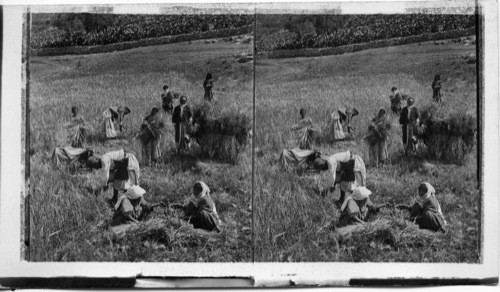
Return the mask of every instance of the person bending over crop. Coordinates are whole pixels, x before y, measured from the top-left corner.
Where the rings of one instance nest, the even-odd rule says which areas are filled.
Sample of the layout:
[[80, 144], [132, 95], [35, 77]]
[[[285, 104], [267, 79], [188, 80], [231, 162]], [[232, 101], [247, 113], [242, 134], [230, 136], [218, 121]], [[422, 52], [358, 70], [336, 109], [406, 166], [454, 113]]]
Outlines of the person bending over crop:
[[178, 154], [182, 151], [189, 150], [190, 146], [190, 139], [188, 133], [188, 128], [192, 121], [192, 113], [190, 108], [187, 104], [187, 97], [183, 96], [180, 99], [180, 103], [174, 110], [172, 117], [172, 121], [174, 125], [175, 131], [175, 141]]
[[342, 204], [344, 201], [346, 193], [350, 193], [357, 187], [366, 185], [366, 171], [365, 164], [361, 157], [352, 153], [350, 150], [332, 155], [326, 159], [318, 158], [313, 162], [316, 169], [324, 171], [329, 170], [328, 190], [333, 190], [336, 184], [340, 183], [340, 197], [337, 203]]
[[204, 99], [208, 101], [212, 101], [213, 99], [213, 94], [212, 90], [214, 85], [213, 83], [212, 74], [210, 73], [208, 73], [203, 83], [204, 91]]
[[204, 229], [210, 231], [221, 231], [221, 221], [216, 210], [215, 205], [210, 196], [210, 188], [202, 181], [197, 181], [193, 187], [193, 193], [191, 196], [187, 205], [174, 204], [172, 207], [182, 209], [184, 212], [184, 218], [192, 224], [194, 228]]
[[127, 189], [123, 191], [120, 191], [118, 198], [114, 206], [114, 213], [110, 225], [113, 226], [130, 223], [137, 223], [140, 221], [145, 219], [149, 213], [153, 211], [155, 207], [163, 205], [162, 203], [150, 204], [143, 198], [146, 192], [145, 190], [138, 186], [132, 186]]
[[439, 203], [435, 195], [435, 190], [432, 185], [426, 182], [424, 182], [419, 185], [418, 190], [419, 200], [412, 205], [397, 205], [396, 208], [410, 211], [410, 218], [422, 229], [426, 229], [434, 231], [439, 231], [446, 232], [445, 227], [447, 223], [444, 217]]
[[125, 153], [123, 149], [119, 150], [108, 152], [100, 157], [92, 156], [87, 161], [87, 167], [94, 169], [99, 169], [102, 171], [98, 175], [99, 184], [98, 189], [107, 190], [109, 183], [113, 182], [113, 197], [108, 201], [112, 204], [115, 204], [120, 190], [127, 189], [131, 186], [139, 186], [140, 171], [139, 164], [135, 156], [130, 153]]
[[118, 106], [120, 107], [112, 107], [107, 109], [103, 112], [104, 130], [106, 138], [116, 138], [117, 135], [114, 124], [115, 120], [118, 124], [120, 133], [124, 128], [123, 124], [123, 120], [126, 115], [131, 113], [130, 109], [127, 107]]
[[362, 224], [368, 220], [373, 215], [377, 214], [381, 208], [386, 207], [390, 207], [390, 204], [374, 205], [370, 199], [372, 192], [365, 187], [357, 187], [347, 196], [346, 196], [340, 208], [341, 213], [338, 222], [337, 227], [340, 227], [352, 224]]

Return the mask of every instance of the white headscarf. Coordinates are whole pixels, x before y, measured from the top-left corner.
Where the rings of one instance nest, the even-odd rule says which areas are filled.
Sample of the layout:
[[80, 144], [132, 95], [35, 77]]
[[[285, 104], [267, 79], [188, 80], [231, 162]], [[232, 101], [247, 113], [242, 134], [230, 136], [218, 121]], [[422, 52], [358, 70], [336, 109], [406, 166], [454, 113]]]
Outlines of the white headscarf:
[[353, 199], [357, 201], [363, 200], [368, 198], [372, 193], [370, 190], [365, 187], [359, 186], [354, 189], [352, 193], [348, 194], [345, 198], [343, 203], [340, 209], [342, 210], [340, 211], [344, 211], [349, 201], [349, 200]]
[[[190, 199], [196, 206], [198, 206], [200, 199], [206, 196], [210, 196], [210, 190], [207, 184], [202, 181], [198, 181], [195, 183], [199, 183], [202, 187], [202, 191], [198, 194], [195, 194], [193, 193]], [[212, 211], [220, 221], [217, 212], [215, 205], [215, 203], [213, 203], [213, 207]]]
[[[431, 184], [427, 182], [424, 182], [419, 185], [425, 185], [427, 190], [427, 191], [424, 196], [420, 196], [419, 203], [422, 207], [426, 201], [432, 196], [436, 197], [435, 196], [435, 190]], [[436, 200], [438, 208], [438, 214], [443, 220], [446, 225], [447, 223], [442, 212], [439, 202]]]
[[122, 202], [125, 198], [127, 198], [131, 200], [135, 200], [143, 197], [146, 192], [144, 189], [136, 185], [129, 187], [125, 192], [120, 195], [115, 205], [115, 209], [118, 210]]

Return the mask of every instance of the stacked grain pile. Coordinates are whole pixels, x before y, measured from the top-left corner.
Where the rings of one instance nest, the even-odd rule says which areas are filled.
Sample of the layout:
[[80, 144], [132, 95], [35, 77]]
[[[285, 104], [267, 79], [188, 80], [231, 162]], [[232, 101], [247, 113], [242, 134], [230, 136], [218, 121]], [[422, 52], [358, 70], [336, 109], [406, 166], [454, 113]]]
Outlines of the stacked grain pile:
[[251, 128], [251, 120], [248, 116], [241, 112], [229, 112], [223, 113], [218, 117], [213, 117], [213, 112], [209, 106], [203, 105], [194, 109], [193, 116], [193, 121], [194, 125], [190, 132], [191, 136], [198, 142], [202, 153], [210, 158], [232, 163], [236, 163], [240, 154], [245, 148], [248, 142]]
[[458, 112], [449, 114], [445, 117], [439, 117], [439, 111], [437, 106], [433, 104], [424, 108], [421, 113], [421, 122], [423, 126], [419, 132], [427, 147], [427, 152], [430, 158], [437, 159], [458, 164], [462, 164], [467, 156], [474, 148], [476, 140], [476, 133], [477, 129], [475, 116], [464, 112]]

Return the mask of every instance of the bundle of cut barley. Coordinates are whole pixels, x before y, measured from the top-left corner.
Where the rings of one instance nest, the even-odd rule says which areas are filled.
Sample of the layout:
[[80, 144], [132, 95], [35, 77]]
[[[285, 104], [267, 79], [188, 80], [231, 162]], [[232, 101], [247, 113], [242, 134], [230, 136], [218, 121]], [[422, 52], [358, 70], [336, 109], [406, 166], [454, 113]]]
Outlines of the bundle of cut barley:
[[313, 142], [318, 140], [321, 135], [321, 128], [315, 124], [314, 124], [309, 120], [305, 123], [299, 123], [292, 128], [295, 131], [297, 140], [299, 144], [299, 149], [311, 149]]
[[85, 142], [92, 132], [90, 127], [84, 124], [79, 124], [68, 128], [68, 140], [71, 146], [75, 148], [81, 148], [83, 147]]
[[432, 158], [457, 163], [463, 163], [466, 156], [474, 149], [476, 133], [476, 120], [473, 115], [465, 113], [453, 113], [444, 118], [438, 116], [437, 107], [433, 105], [424, 109], [421, 114], [421, 122], [423, 125], [423, 130], [420, 134], [427, 146], [428, 155]]
[[193, 120], [195, 126], [190, 128], [191, 136], [197, 141], [200, 146], [201, 152], [210, 158], [229, 162], [236, 163], [239, 155], [246, 147], [251, 127], [251, 121], [248, 116], [240, 112], [233, 112], [223, 113], [219, 118], [214, 118], [210, 116], [210, 108], [206, 107], [203, 107], [194, 109]]

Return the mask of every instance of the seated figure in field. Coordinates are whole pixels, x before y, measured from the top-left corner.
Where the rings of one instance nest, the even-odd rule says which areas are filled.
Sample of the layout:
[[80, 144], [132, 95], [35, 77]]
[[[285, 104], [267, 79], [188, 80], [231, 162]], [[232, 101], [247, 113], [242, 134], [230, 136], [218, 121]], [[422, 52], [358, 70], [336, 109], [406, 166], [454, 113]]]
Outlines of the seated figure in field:
[[147, 215], [151, 213], [155, 207], [164, 205], [162, 203], [150, 204], [143, 198], [146, 192], [145, 190], [138, 186], [132, 186], [120, 191], [118, 198], [114, 206], [114, 213], [110, 225], [113, 226], [130, 223], [137, 223], [142, 220], [146, 219]]
[[370, 199], [372, 192], [365, 187], [356, 187], [353, 191], [346, 196], [340, 208], [341, 213], [338, 222], [337, 227], [340, 227], [352, 224], [362, 224], [370, 219], [370, 217], [378, 213], [381, 208], [386, 207], [390, 207], [390, 204], [375, 205]]
[[447, 223], [444, 217], [439, 203], [435, 195], [435, 190], [432, 185], [426, 182], [424, 182], [419, 185], [418, 189], [419, 201], [410, 206], [402, 204], [396, 206], [396, 208], [410, 211], [410, 220], [414, 221], [421, 229], [429, 229], [427, 230], [446, 232], [445, 227]]
[[123, 131], [124, 126], [123, 125], [123, 120], [126, 115], [132, 113], [128, 107], [118, 106], [120, 107], [111, 107], [107, 109], [103, 112], [104, 130], [106, 138], [117, 138], [117, 133], [115, 129], [114, 123], [117, 122], [119, 127], [119, 132]]
[[354, 154], [350, 151], [345, 151], [347, 152], [336, 153], [325, 159], [323, 158], [317, 158], [314, 162], [314, 167], [319, 170], [324, 171], [329, 170], [326, 189], [331, 191], [334, 190], [336, 184], [340, 184], [340, 197], [337, 204], [342, 204], [344, 201], [346, 193], [350, 193], [357, 187], [366, 185], [366, 172], [365, 163], [359, 155]]
[[140, 167], [135, 155], [126, 152], [122, 149], [119, 150], [111, 151], [106, 153], [100, 157], [94, 156], [88, 158], [87, 162], [87, 166], [92, 169], [97, 169], [101, 170], [98, 174], [97, 181], [98, 179], [98, 184], [97, 189], [107, 190], [109, 183], [113, 183], [113, 196], [109, 203], [115, 205], [117, 200], [119, 191], [121, 191], [132, 186], [138, 186], [140, 177]]
[[219, 217], [214, 203], [210, 195], [210, 189], [203, 181], [199, 181], [194, 184], [192, 194], [187, 205], [181, 205], [177, 204], [173, 205], [174, 208], [178, 208], [184, 210], [184, 218], [190, 222], [194, 228], [198, 228], [210, 231], [215, 231], [220, 232], [222, 223]]

